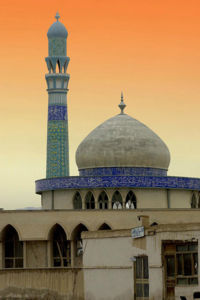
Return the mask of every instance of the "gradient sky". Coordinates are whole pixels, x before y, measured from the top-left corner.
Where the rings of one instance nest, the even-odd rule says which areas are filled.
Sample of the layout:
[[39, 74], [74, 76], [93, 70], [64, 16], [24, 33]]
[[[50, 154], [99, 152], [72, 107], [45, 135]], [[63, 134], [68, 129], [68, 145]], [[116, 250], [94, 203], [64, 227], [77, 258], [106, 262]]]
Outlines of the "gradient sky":
[[34, 181], [45, 177], [46, 155], [47, 95], [45, 77], [47, 70], [44, 59], [47, 54], [47, 30], [54, 21], [56, 10], [62, 15], [60, 21], [64, 23], [69, 33], [68, 40], [68, 55], [71, 59], [68, 70], [71, 76], [68, 97], [69, 120], [70, 164], [71, 175], [78, 175], [75, 160], [75, 152], [78, 145], [87, 134], [98, 125], [119, 112], [120, 92], [124, 91], [127, 113], [144, 123], [157, 133], [167, 144], [171, 153], [171, 162], [168, 175], [200, 177], [200, 15], [200, 0], [166, 0], [67, 0], [28, 0], [2, 0], [0, 4], [0, 34], [1, 38], [0, 55], [0, 87], [1, 107], [0, 121], [1, 151], [0, 155], [1, 177], [1, 199], [0, 207], [11, 209], [32, 206], [40, 206], [40, 196], [34, 194], [35, 185]]

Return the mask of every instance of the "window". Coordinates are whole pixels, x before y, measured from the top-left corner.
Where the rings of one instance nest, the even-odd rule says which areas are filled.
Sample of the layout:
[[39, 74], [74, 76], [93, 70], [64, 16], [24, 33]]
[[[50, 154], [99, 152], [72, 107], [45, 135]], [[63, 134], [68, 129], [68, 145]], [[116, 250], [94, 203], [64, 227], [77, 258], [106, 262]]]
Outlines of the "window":
[[175, 285], [197, 285], [198, 283], [198, 243], [196, 242], [190, 242], [188, 243], [181, 243], [167, 244], [164, 246], [166, 267], [166, 274], [167, 280], [173, 279], [174, 277]]
[[85, 208], [88, 209], [95, 209], [95, 200], [93, 195], [91, 191], [89, 191], [86, 196], [85, 201]]
[[81, 196], [79, 192], [76, 192], [75, 197], [74, 195], [73, 203], [74, 209], [82, 209], [82, 200]]
[[135, 290], [136, 300], [145, 300], [149, 299], [149, 278], [148, 261], [148, 257], [146, 256], [142, 256], [140, 257], [136, 257], [135, 266]]
[[108, 209], [108, 197], [106, 193], [105, 192], [104, 190], [99, 196], [98, 201], [99, 209]]
[[176, 255], [177, 275], [177, 284], [180, 285], [187, 285], [198, 284], [198, 244], [196, 243], [186, 243], [188, 244], [178, 245], [176, 247]]
[[5, 268], [23, 268], [23, 242], [19, 241], [18, 233], [16, 231], [11, 225], [9, 225], [5, 228], [4, 235], [4, 260], [5, 258], [4, 263]]
[[52, 246], [53, 266], [56, 267], [66, 267], [71, 265], [71, 252], [70, 241], [67, 240], [67, 237], [65, 232], [61, 226], [56, 224], [52, 230]]
[[136, 209], [137, 207], [136, 197], [134, 193], [131, 191], [129, 191], [126, 197], [126, 208], [129, 209]]
[[122, 209], [122, 197], [119, 191], [117, 191], [113, 194], [112, 201], [112, 208], [115, 209]]

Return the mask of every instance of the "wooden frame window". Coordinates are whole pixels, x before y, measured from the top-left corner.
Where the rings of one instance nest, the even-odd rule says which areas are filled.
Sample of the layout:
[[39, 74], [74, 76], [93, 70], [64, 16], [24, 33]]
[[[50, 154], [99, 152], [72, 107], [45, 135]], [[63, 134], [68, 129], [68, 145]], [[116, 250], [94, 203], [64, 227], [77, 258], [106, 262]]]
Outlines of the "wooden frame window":
[[134, 270], [135, 278], [135, 300], [148, 300], [149, 298], [149, 277], [148, 260], [148, 256], [141, 256], [136, 258]]
[[168, 244], [164, 245], [165, 266], [166, 270], [166, 277], [168, 281], [173, 278], [175, 285], [198, 285], [198, 242], [186, 242], [184, 243], [176, 243]]

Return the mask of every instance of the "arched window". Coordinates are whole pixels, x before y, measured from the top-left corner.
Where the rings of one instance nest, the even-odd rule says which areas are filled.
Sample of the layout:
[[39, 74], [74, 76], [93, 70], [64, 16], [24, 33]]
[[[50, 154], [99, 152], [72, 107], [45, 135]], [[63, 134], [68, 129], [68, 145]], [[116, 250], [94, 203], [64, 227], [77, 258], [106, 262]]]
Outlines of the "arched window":
[[82, 264], [82, 259], [84, 248], [83, 250], [83, 245], [81, 237], [81, 233], [84, 231], [88, 231], [87, 227], [85, 225], [81, 224], [79, 224], [74, 230], [72, 234], [72, 238], [74, 247], [73, 246], [74, 252], [74, 264], [77, 266]]
[[54, 267], [66, 267], [71, 265], [71, 252], [70, 241], [67, 240], [67, 238], [66, 234], [64, 230], [60, 225], [57, 224], [52, 228], [51, 233], [52, 253], [52, 258], [53, 262], [52, 263]]
[[23, 242], [19, 241], [19, 237], [17, 231], [10, 225], [9, 225], [4, 229], [3, 236], [3, 242], [4, 260], [4, 264], [5, 268], [23, 268]]
[[129, 209], [136, 209], [137, 207], [137, 203], [135, 194], [131, 191], [129, 191], [126, 197], [126, 208]]
[[122, 197], [119, 191], [115, 191], [114, 195], [113, 193], [112, 202], [112, 208], [115, 209], [122, 209]]
[[191, 208], [196, 208], [197, 204], [197, 201], [195, 193], [192, 194], [191, 203]]
[[98, 201], [99, 209], [108, 209], [108, 197], [106, 193], [104, 192], [106, 191], [102, 191], [100, 195], [99, 196]]
[[82, 200], [81, 196], [79, 192], [76, 192], [76, 193], [73, 200], [73, 205], [74, 209], [82, 209]]
[[111, 228], [108, 224], [104, 223], [99, 227], [98, 231], [99, 230], [111, 230]]
[[85, 208], [88, 209], [95, 209], [95, 200], [92, 192], [90, 191], [89, 191], [86, 196], [85, 199]]

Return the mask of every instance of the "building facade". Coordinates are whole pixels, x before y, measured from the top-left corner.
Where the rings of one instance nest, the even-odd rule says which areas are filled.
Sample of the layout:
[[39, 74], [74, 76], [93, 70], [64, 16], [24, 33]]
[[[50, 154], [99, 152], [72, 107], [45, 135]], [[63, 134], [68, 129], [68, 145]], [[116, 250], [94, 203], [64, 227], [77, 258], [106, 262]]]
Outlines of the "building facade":
[[81, 142], [76, 153], [76, 160], [80, 176], [69, 176], [69, 160], [67, 98], [69, 76], [66, 72], [69, 61], [67, 54], [67, 31], [56, 14], [56, 21], [48, 30], [49, 55], [46, 60], [49, 73], [46, 76], [48, 96], [47, 177], [36, 181], [36, 193], [41, 196], [41, 210], [0, 211], [0, 299], [49, 299], [104, 300], [176, 300], [183, 296], [188, 300], [193, 299], [194, 294], [200, 291], [199, 263], [200, 193], [200, 178], [192, 178], [167, 176], [170, 159], [170, 154], [166, 145], [151, 129], [125, 113], [125, 104], [122, 94], [119, 106], [119, 114], [102, 123]]

